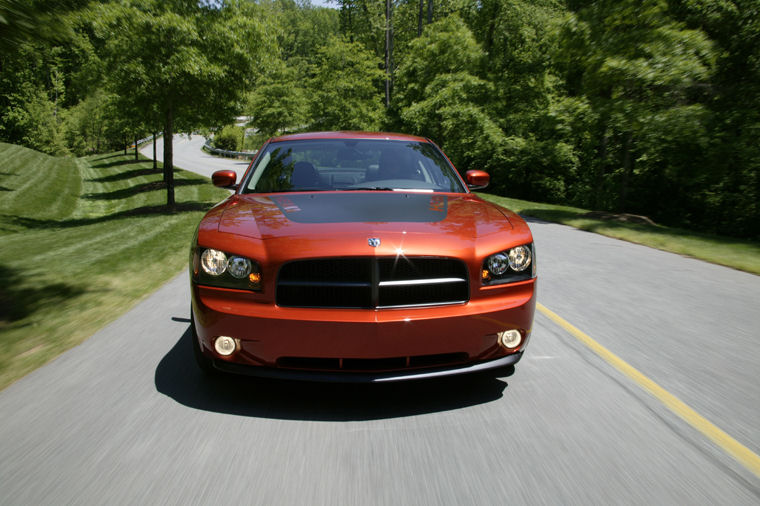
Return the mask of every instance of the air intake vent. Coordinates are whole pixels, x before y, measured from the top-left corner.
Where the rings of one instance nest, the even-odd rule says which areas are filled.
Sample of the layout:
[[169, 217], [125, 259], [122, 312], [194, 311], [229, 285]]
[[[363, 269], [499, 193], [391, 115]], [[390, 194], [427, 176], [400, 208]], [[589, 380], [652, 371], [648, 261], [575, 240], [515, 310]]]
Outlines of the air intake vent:
[[277, 361], [278, 367], [289, 369], [296, 369], [334, 371], [372, 372], [431, 368], [461, 364], [465, 363], [469, 356], [465, 353], [448, 353], [443, 354], [403, 357], [395, 357], [372, 359], [346, 358], [281, 357]]
[[276, 300], [278, 305], [288, 307], [341, 308], [383, 308], [463, 303], [469, 300], [467, 268], [461, 261], [451, 259], [420, 257], [387, 258], [363, 257], [307, 260], [288, 263], [281, 268], [278, 279]]

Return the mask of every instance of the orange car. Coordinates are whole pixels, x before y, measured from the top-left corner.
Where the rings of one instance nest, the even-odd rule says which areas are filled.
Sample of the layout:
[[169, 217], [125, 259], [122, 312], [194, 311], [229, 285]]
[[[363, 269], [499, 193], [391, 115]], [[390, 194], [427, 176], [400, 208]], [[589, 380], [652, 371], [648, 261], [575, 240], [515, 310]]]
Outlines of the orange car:
[[204, 215], [193, 239], [190, 256], [193, 346], [198, 365], [207, 372], [222, 371], [260, 376], [322, 381], [377, 382], [428, 378], [512, 367], [521, 357], [529, 340], [535, 309], [536, 271], [533, 237], [525, 221], [511, 211], [482, 200], [470, 191], [486, 187], [490, 178], [484, 171], [467, 171], [466, 184], [440, 149], [428, 139], [400, 134], [351, 132], [324, 132], [282, 136], [266, 142], [239, 182], [234, 171], [217, 171], [213, 176], [214, 185], [235, 190], [233, 194]]

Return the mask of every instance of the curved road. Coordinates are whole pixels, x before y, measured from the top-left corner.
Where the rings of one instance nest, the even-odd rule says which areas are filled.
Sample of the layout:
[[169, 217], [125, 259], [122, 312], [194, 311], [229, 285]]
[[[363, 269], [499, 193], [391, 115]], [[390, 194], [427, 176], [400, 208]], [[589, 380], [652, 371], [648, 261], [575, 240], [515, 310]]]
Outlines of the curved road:
[[[183, 273], [95, 336], [0, 393], [0, 504], [393, 504], [760, 504], [760, 468], [755, 468], [760, 450], [760, 277], [550, 223], [533, 221], [540, 273], [539, 302], [681, 401], [698, 417], [683, 419], [675, 408], [641, 388], [642, 378], [624, 375], [543, 312], [538, 312], [530, 347], [514, 375], [506, 378], [470, 378], [413, 384], [373, 386], [319, 385], [229, 379], [205, 380], [193, 364], [189, 342], [188, 283]], [[195, 164], [212, 165], [200, 153], [194, 141], [178, 140], [176, 165], [193, 170]]]
[[[199, 135], [175, 134], [174, 139], [173, 163], [175, 167], [195, 172], [210, 178], [213, 172], [219, 170], [236, 170], [239, 178], [244, 173], [251, 160], [233, 159], [213, 156], [202, 150], [206, 138]], [[153, 146], [152, 142], [140, 147], [140, 153], [149, 158], [153, 159]], [[158, 161], [163, 161], [163, 137], [156, 140], [156, 157]]]

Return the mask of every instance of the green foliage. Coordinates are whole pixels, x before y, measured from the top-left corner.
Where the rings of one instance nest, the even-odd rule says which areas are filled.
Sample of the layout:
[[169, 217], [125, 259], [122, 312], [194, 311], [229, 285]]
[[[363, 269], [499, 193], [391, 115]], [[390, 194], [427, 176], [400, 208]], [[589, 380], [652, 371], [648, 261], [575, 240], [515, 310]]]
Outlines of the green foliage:
[[695, 222], [709, 224], [719, 224], [721, 228], [735, 235], [746, 237], [760, 237], [760, 144], [757, 140], [760, 136], [760, 39], [760, 19], [757, 2], [753, 0], [680, 0], [673, 0], [671, 7], [692, 29], [701, 30], [708, 34], [717, 46], [718, 57], [710, 90], [712, 99], [705, 103], [711, 115], [708, 147], [704, 152], [704, 172], [700, 194], [701, 212]]
[[[395, 99], [401, 109], [427, 98], [439, 88], [432, 83], [438, 76], [457, 75], [464, 77], [477, 74], [485, 55], [466, 24], [458, 16], [452, 16], [429, 26], [422, 36], [411, 42], [396, 75], [397, 95]], [[475, 98], [470, 90], [470, 99]]]
[[659, 221], [694, 225], [704, 217], [698, 217], [706, 167], [693, 161], [703, 158], [708, 147], [710, 114], [705, 104], [715, 57], [714, 44], [700, 31], [692, 30], [667, 15], [667, 3], [657, 0], [644, 1], [592, 2], [567, 16], [560, 28], [554, 59], [558, 73], [565, 81], [567, 94], [586, 103], [593, 112], [588, 129], [596, 135], [596, 144], [576, 144], [582, 167], [587, 167], [575, 184], [576, 202], [598, 208], [619, 210], [649, 215]]
[[191, 130], [205, 125], [229, 123], [239, 110], [245, 91], [239, 84], [252, 80], [255, 66], [263, 63], [268, 47], [264, 23], [256, 14], [255, 5], [238, 3], [225, 4], [220, 7], [200, 5], [187, 2], [166, 2], [155, 0], [133, 0], [125, 3], [108, 3], [95, 6], [92, 18], [92, 28], [101, 47], [100, 53], [107, 66], [107, 89], [118, 97], [118, 109], [122, 112], [123, 128], [135, 133], [162, 130], [167, 141], [164, 145], [164, 179], [167, 184], [167, 206], [174, 206], [172, 137], [176, 129]]
[[213, 138], [213, 144], [215, 148], [231, 151], [240, 151], [243, 147], [243, 142], [244, 128], [232, 125], [228, 125], [221, 129]]
[[42, 41], [58, 41], [68, 39], [72, 34], [69, 22], [70, 13], [85, 6], [88, 0], [60, 0], [55, 2], [40, 0], [0, 0], [0, 53], [10, 52], [18, 48], [22, 44], [33, 40]]
[[335, 9], [314, 7], [306, 3], [297, 3], [293, 0], [276, 0], [269, 2], [262, 2], [258, 14], [267, 16], [276, 27], [273, 31], [277, 38], [277, 47], [283, 60], [289, 60], [293, 58], [308, 59], [312, 57], [316, 49], [322, 46], [326, 40], [333, 36], [339, 35], [339, 18], [338, 13]]
[[117, 98], [99, 88], [90, 96], [68, 110], [63, 126], [67, 145], [71, 152], [77, 156], [97, 153], [122, 147], [123, 137], [122, 124], [119, 120], [120, 113], [118, 109]]
[[468, 28], [460, 18], [452, 16], [428, 26], [422, 36], [411, 42], [396, 76], [396, 94], [395, 101], [404, 130], [430, 137], [438, 142], [460, 169], [479, 168], [488, 170], [496, 167], [500, 158], [501, 147], [504, 143], [504, 134], [483, 107], [493, 92], [491, 84], [476, 75], [485, 55]]
[[218, 11], [192, 7], [179, 7], [172, 9], [172, 3], [143, 0], [121, 4], [115, 3], [99, 5], [93, 16], [93, 29], [103, 47], [101, 52], [107, 63], [108, 75], [108, 86], [134, 113], [151, 126], [164, 123], [170, 110], [180, 128], [190, 129], [196, 126], [230, 119], [244, 90], [234, 84], [252, 78], [254, 64], [258, 64], [265, 49], [264, 27], [254, 16], [238, 16], [236, 9], [229, 7]]
[[283, 60], [273, 64], [266, 74], [260, 77], [254, 90], [249, 94], [247, 111], [252, 118], [251, 122], [263, 135], [272, 136], [290, 130], [295, 130], [309, 123], [308, 117], [309, 95], [305, 85], [307, 71], [304, 65], [297, 66], [288, 66]]
[[384, 112], [378, 84], [384, 79], [384, 74], [379, 68], [379, 61], [358, 43], [350, 43], [333, 36], [316, 53], [313, 74], [308, 84], [310, 96], [310, 108], [312, 120], [311, 128], [327, 130], [377, 130], [382, 123]]
[[34, 149], [53, 154], [66, 154], [67, 150], [62, 141], [60, 124], [56, 114], [56, 109], [54, 104], [48, 97], [44, 90], [38, 89], [29, 92], [29, 94], [19, 108], [15, 109], [8, 118], [23, 134], [21, 138], [22, 143]]
[[0, 56], [0, 111], [0, 139], [10, 142], [22, 144], [50, 154], [66, 154], [72, 146], [67, 144], [66, 123], [68, 109], [88, 92], [90, 77], [84, 77], [85, 69], [94, 72], [98, 71], [91, 62], [92, 55], [89, 51], [89, 41], [75, 36], [66, 46], [47, 47], [36, 42], [20, 43], [12, 53]]

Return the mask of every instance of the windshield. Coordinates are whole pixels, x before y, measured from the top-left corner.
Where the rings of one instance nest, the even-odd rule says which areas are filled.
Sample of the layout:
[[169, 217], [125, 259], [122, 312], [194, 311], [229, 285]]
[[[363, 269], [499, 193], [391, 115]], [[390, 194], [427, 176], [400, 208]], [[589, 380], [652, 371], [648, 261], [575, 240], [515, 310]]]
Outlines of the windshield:
[[371, 190], [382, 191], [404, 190], [430, 192], [461, 192], [465, 191], [453, 168], [435, 146], [427, 142], [405, 141], [341, 139], [287, 141], [270, 143], [258, 159], [251, 175], [243, 186], [242, 193], [257, 193], [307, 191]]

